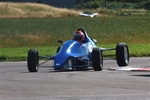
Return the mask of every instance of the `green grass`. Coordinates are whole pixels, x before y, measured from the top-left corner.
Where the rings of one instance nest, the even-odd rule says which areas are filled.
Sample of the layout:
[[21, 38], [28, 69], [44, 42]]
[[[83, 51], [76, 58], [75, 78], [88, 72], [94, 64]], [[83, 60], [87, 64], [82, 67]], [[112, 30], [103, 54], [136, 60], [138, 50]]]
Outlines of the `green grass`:
[[[50, 56], [55, 54], [56, 50], [56, 49], [59, 45], [59, 43], [57, 43], [57, 39], [66, 40], [71, 39], [75, 30], [80, 27], [84, 28], [87, 32], [90, 37], [93, 38], [97, 39], [98, 43], [98, 46], [105, 47], [115, 47], [117, 43], [122, 42], [126, 42], [129, 46], [130, 52], [130, 56], [150, 56], [150, 28], [149, 30], [150, 23], [149, 18], [150, 20], [150, 16], [140, 15], [142, 16], [126, 16], [122, 17], [118, 16], [114, 17], [98, 17], [92, 18], [80, 17], [76, 17], [54, 18], [1, 18], [0, 21], [0, 61], [9, 61], [26, 60], [27, 58], [27, 53], [30, 48], [36, 48], [38, 49], [40, 54]], [[114, 50], [109, 52], [103, 53], [104, 55], [105, 56], [114, 54]]]
[[67, 39], [71, 39], [73, 35], [73, 33], [77, 28], [81, 27], [85, 29], [90, 37], [96, 39], [102, 44], [117, 43], [122, 41], [127, 43], [140, 44], [145, 44], [150, 43], [150, 28], [149, 30], [150, 22], [150, 16], [146, 16], [142, 15], [140, 16], [130, 16], [118, 17], [120, 16], [112, 17], [97, 17], [93, 18], [79, 17], [75, 17], [55, 18], [13, 18], [7, 19], [9, 18], [1, 18], [0, 21], [0, 48], [7, 47], [22, 47], [43, 46], [55, 46], [59, 44], [55, 41], [58, 39], [67, 40]]
[[[20, 48], [1, 48], [0, 51], [0, 61], [22, 61], [27, 60], [27, 54], [29, 49], [32, 49], [29, 47], [24, 47]], [[135, 57], [139, 56], [138, 57], [148, 56], [146, 57], [150, 56], [150, 44], [128, 44], [130, 55], [130, 56]], [[39, 55], [48, 56], [52, 56], [56, 54], [56, 51], [57, 47], [50, 46], [48, 47], [32, 47], [35, 48], [39, 51]], [[110, 56], [115, 55], [115, 51], [105, 51], [107, 52], [103, 52], [103, 56], [106, 57], [108, 57], [108, 55]], [[115, 44], [101, 44], [103, 45], [98, 45], [98, 46], [107, 48], [111, 47], [115, 47], [117, 45]]]
[[[1, 48], [0, 51], [0, 61], [20, 61], [27, 60], [27, 58], [28, 50], [32, 48], [26, 47], [22, 47], [20, 48]], [[32, 47], [38, 50], [39, 52], [39, 56], [40, 54], [46, 56], [51, 56], [55, 54], [56, 52], [56, 47]]]

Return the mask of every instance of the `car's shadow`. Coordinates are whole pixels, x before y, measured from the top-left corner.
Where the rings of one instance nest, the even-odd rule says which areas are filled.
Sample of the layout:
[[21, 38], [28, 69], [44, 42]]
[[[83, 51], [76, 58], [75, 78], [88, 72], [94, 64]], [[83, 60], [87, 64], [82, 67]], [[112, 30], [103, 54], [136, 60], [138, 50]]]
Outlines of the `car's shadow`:
[[138, 75], [131, 75], [129, 76], [133, 76], [144, 77], [150, 77], [150, 74], [140, 74]]
[[[44, 69], [43, 73], [51, 73], [64, 72], [72, 72], [83, 71], [81, 72], [92, 71], [94, 69], [92, 68], [78, 68], [74, 70], [70, 70], [56, 71], [54, 70], [54, 66], [40, 66], [38, 71], [39, 73], [41, 67], [43, 70], [43, 68], [47, 70], [46, 72]], [[27, 68], [27, 71], [23, 72], [19, 72], [22, 73], [30, 73]], [[30, 72], [33, 73], [34, 73], [34, 72]], [[35, 72], [35, 73], [36, 73], [37, 72]]]
[[56, 72], [54, 73], [59, 72], [87, 72], [88, 71], [89, 72], [94, 69], [90, 68], [85, 68], [87, 69], [82, 69], [70, 70], [57, 71], [56, 71], [53, 69], [49, 69], [49, 72]]

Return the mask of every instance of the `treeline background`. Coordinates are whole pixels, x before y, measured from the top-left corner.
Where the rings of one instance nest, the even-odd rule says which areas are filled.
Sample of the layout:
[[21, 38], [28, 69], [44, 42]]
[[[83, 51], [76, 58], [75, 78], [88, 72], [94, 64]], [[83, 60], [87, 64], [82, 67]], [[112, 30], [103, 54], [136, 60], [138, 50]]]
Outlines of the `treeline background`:
[[0, 2], [25, 2], [40, 3], [51, 5], [57, 7], [69, 8], [82, 9], [93, 9], [100, 8], [115, 9], [143, 9], [150, 10], [150, 0], [0, 0]]

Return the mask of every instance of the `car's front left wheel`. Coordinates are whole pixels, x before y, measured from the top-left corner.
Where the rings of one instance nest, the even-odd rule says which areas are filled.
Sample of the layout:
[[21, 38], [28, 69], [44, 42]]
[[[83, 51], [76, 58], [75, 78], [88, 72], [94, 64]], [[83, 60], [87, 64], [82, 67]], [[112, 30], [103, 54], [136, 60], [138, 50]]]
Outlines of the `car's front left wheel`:
[[97, 71], [102, 71], [103, 67], [103, 62], [102, 51], [98, 48], [93, 48], [92, 53], [92, 65], [94, 70]]

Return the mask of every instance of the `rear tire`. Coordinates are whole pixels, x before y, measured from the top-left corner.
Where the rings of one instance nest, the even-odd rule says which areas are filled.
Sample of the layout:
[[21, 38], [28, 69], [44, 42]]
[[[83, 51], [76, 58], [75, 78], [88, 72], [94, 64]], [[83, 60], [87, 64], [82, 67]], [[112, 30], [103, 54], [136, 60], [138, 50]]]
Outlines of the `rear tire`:
[[30, 49], [28, 52], [28, 54], [27, 63], [29, 72], [37, 72], [39, 68], [39, 62], [38, 51], [34, 49]]
[[92, 64], [94, 71], [102, 71], [103, 67], [103, 59], [101, 50], [98, 48], [93, 48], [92, 53]]
[[127, 66], [129, 63], [129, 52], [127, 44], [122, 42], [122, 43], [117, 44], [116, 49], [116, 59], [118, 66], [122, 67], [123, 66]]

